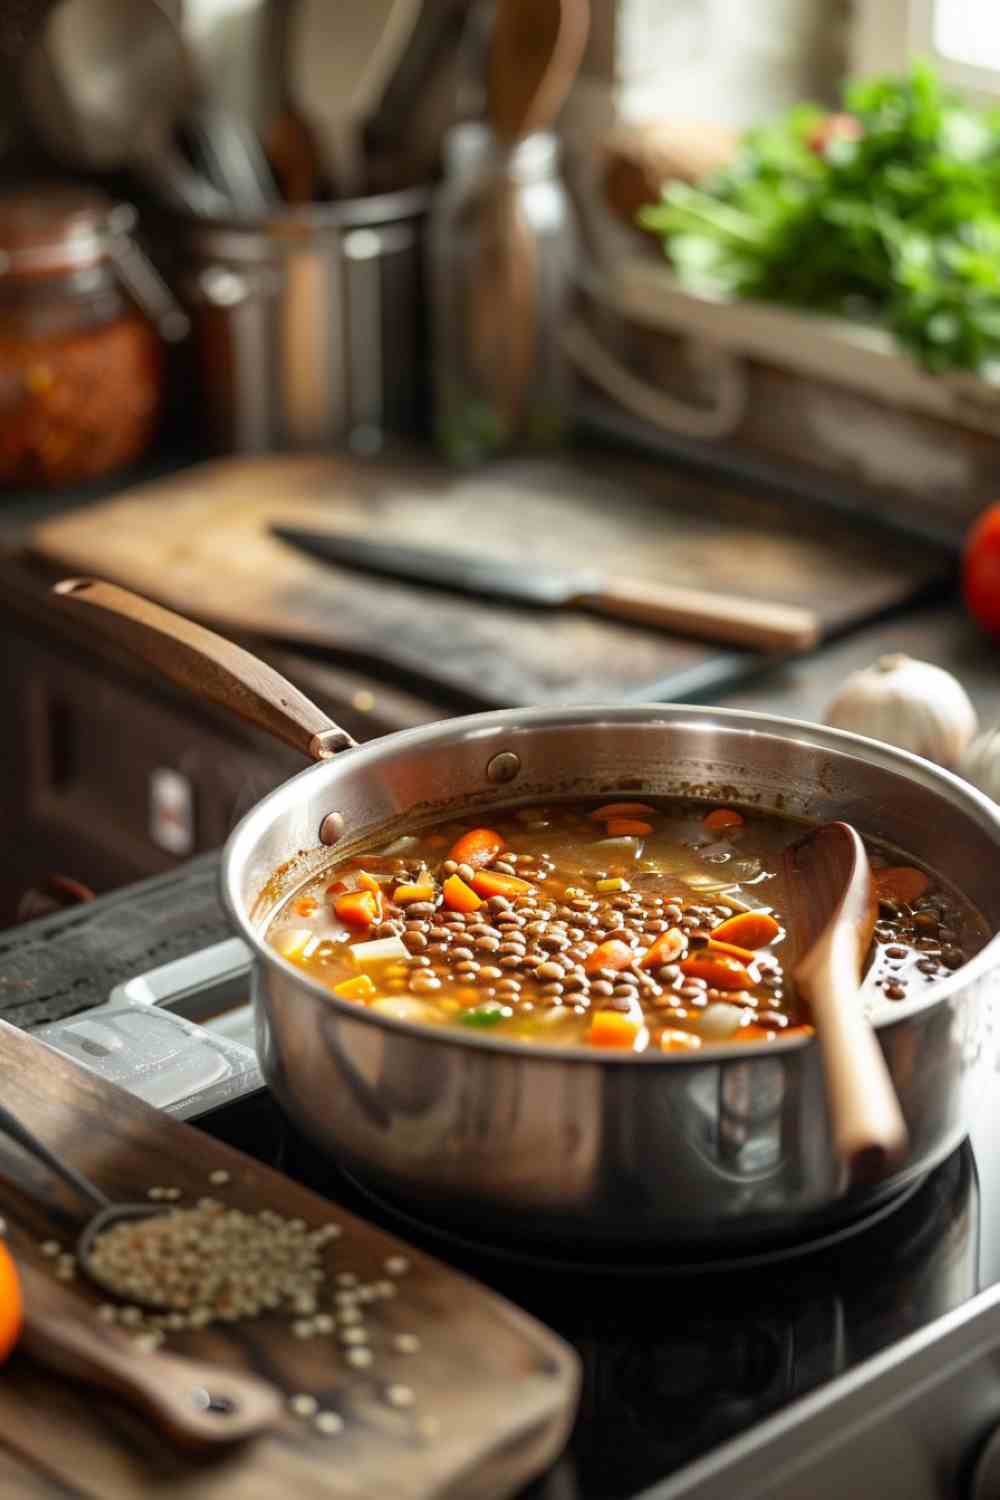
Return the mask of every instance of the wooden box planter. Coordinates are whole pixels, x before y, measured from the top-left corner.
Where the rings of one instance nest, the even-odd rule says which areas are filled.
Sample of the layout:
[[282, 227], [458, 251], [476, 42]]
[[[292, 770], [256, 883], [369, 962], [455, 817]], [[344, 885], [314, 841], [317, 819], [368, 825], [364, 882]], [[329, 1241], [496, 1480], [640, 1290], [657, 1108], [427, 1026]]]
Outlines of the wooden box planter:
[[982, 507], [1000, 494], [1000, 386], [967, 373], [932, 375], [922, 370], [885, 331], [774, 305], [692, 293], [653, 254], [624, 256], [610, 274], [587, 277], [578, 314], [563, 335], [578, 372], [632, 415], [659, 432], [722, 452], [740, 451], [768, 462], [838, 479], [870, 495], [876, 509], [907, 527], [956, 539]]

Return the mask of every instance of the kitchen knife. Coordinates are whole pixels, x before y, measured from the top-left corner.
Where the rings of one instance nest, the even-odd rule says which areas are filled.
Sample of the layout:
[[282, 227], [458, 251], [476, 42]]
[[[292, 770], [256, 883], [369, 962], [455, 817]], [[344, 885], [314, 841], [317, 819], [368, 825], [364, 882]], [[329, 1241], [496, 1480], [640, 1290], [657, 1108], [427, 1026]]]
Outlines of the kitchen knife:
[[813, 611], [789, 605], [630, 578], [610, 577], [598, 571], [566, 571], [532, 564], [479, 557], [469, 552], [427, 549], [393, 542], [375, 541], [358, 533], [276, 523], [269, 528], [275, 537], [321, 560], [406, 582], [472, 595], [480, 599], [545, 608], [574, 607], [695, 637], [765, 652], [800, 652], [817, 644], [820, 623]]

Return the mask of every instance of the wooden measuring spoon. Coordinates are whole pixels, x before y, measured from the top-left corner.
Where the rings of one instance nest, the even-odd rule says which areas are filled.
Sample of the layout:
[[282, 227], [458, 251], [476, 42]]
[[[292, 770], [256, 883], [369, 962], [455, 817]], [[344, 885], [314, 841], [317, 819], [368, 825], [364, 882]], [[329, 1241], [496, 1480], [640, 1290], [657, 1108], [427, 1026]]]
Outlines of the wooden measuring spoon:
[[874, 1182], [886, 1175], [901, 1160], [907, 1144], [907, 1130], [881, 1048], [857, 994], [877, 915], [877, 902], [867, 854], [858, 833], [846, 822], [832, 822], [815, 828], [785, 849], [783, 857], [788, 915], [786, 940], [794, 957], [788, 966], [798, 991], [810, 1006], [822, 1055], [835, 1148], [853, 1182]]
[[79, 1301], [42, 1272], [20, 1261], [17, 1270], [24, 1289], [24, 1322], [18, 1348], [57, 1375], [110, 1391], [146, 1416], [172, 1443], [187, 1448], [207, 1448], [242, 1440], [273, 1426], [281, 1416], [282, 1402], [278, 1390], [256, 1377], [189, 1358], [156, 1351], [141, 1352], [127, 1335], [104, 1325], [92, 1325], [81, 1314]]

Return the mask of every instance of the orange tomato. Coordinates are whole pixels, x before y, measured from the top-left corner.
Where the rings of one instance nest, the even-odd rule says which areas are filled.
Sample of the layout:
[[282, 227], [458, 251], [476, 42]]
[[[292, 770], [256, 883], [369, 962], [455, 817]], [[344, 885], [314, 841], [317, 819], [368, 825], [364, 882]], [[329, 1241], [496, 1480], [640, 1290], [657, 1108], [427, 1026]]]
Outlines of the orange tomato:
[[6, 1358], [15, 1346], [21, 1330], [23, 1318], [23, 1308], [20, 1282], [15, 1263], [6, 1246], [0, 1243], [0, 1363]]

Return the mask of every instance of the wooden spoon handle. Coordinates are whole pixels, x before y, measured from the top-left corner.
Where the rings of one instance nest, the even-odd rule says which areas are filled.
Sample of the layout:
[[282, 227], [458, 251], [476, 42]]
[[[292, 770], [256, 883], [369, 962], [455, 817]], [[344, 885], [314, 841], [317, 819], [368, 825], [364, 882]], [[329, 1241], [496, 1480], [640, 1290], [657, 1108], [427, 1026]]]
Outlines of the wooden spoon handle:
[[847, 942], [813, 978], [809, 997], [822, 1053], [835, 1150], [847, 1169], [852, 1182], [874, 1182], [883, 1178], [899, 1164], [905, 1154], [908, 1138], [907, 1129], [878, 1039], [864, 1012], [857, 992], [856, 959]]
[[37, 1268], [20, 1261], [17, 1269], [24, 1288], [25, 1322], [18, 1348], [58, 1375], [109, 1390], [148, 1417], [167, 1438], [183, 1447], [205, 1447], [242, 1440], [275, 1424], [282, 1412], [282, 1397], [276, 1388], [257, 1377], [203, 1362], [158, 1351], [139, 1352], [129, 1337], [116, 1329], [88, 1323], [82, 1315], [78, 1299]]
[[353, 739], [275, 670], [245, 650], [210, 631], [127, 590], [103, 581], [83, 578], [62, 580], [52, 591], [66, 606], [81, 612], [107, 639], [127, 650], [168, 679], [201, 699], [217, 703], [315, 760], [324, 760], [354, 745]]
[[820, 629], [814, 612], [794, 606], [670, 585], [651, 584], [643, 580], [609, 578], [600, 592], [577, 597], [577, 605], [620, 619], [632, 620], [694, 636], [699, 639], [721, 641], [736, 646], [768, 652], [790, 652], [806, 650], [815, 645]]

